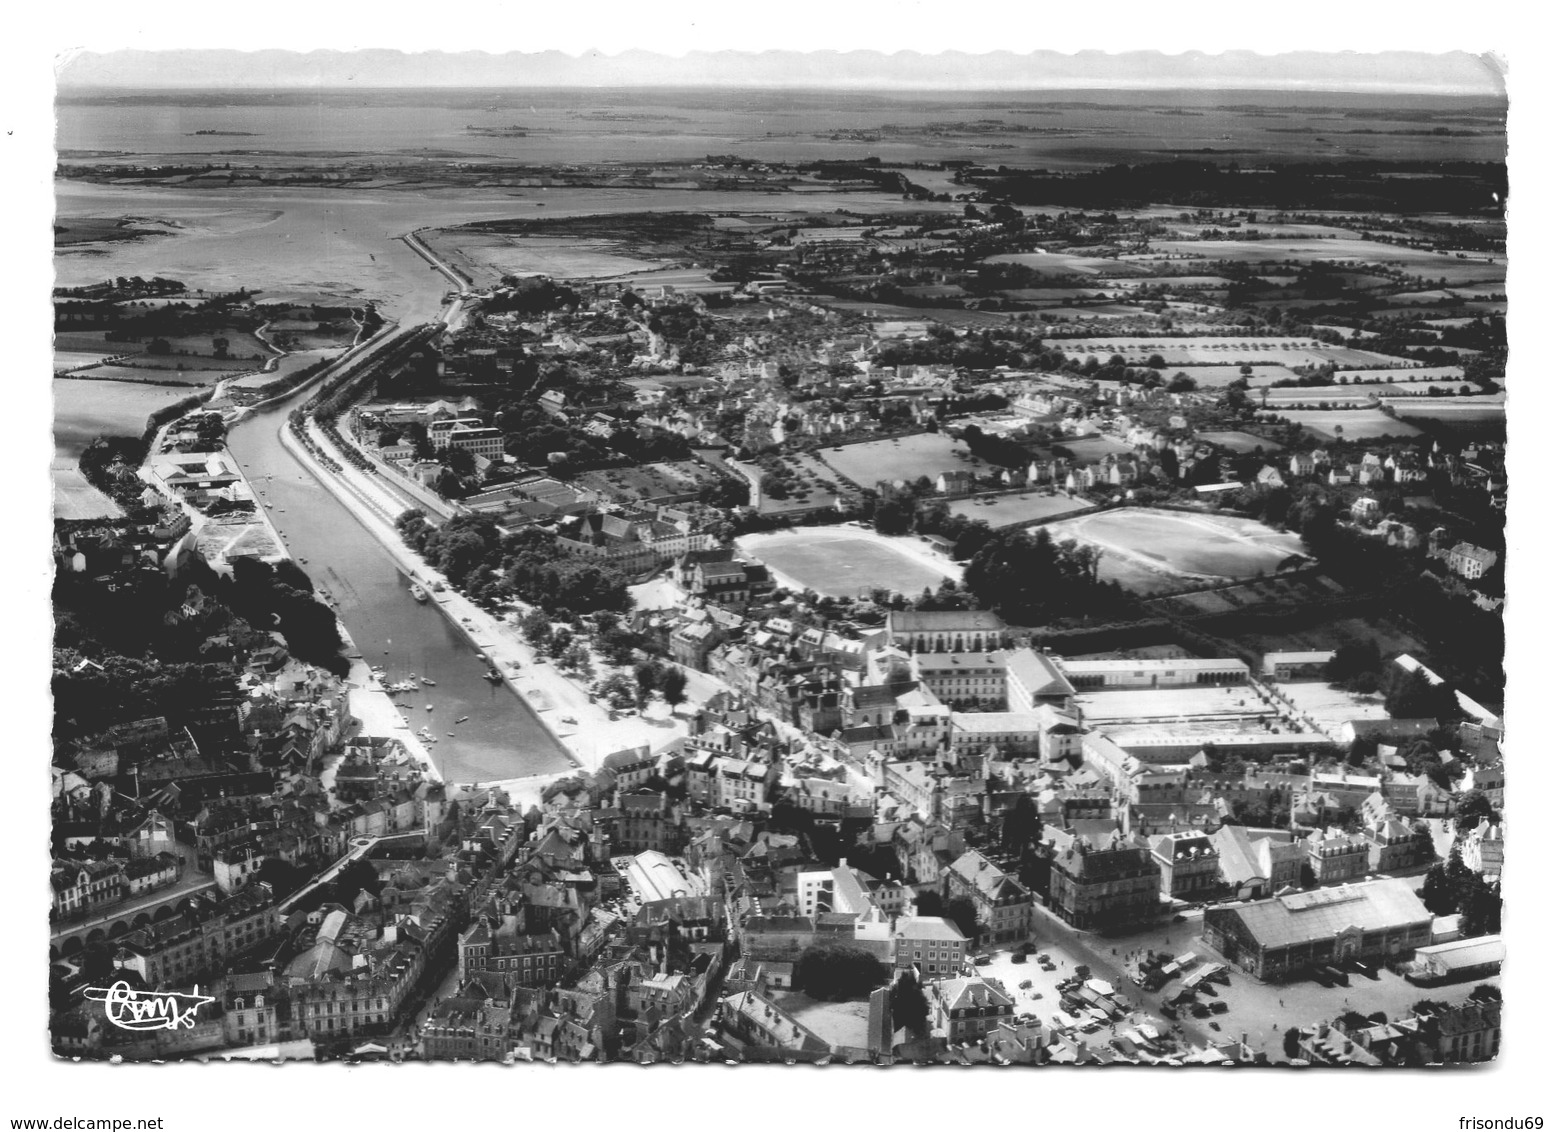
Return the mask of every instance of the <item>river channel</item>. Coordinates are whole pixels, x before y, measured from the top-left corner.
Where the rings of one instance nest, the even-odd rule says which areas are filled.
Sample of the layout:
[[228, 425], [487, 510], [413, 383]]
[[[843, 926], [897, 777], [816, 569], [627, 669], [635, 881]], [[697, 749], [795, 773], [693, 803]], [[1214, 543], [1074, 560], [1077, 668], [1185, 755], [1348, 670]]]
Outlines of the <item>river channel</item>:
[[[60, 256], [56, 263], [60, 285], [77, 285], [120, 274], [162, 274], [205, 288], [248, 286], [272, 298], [287, 294], [333, 296], [355, 302], [372, 297], [386, 315], [406, 326], [436, 318], [448, 283], [395, 236], [422, 226], [504, 216], [539, 215], [537, 196], [548, 199], [550, 216], [655, 209], [730, 209], [859, 206], [904, 209], [908, 204], [882, 195], [807, 194], [801, 202], [769, 194], [591, 189], [528, 195], [502, 191], [394, 192], [254, 189], [200, 190], [56, 182], [60, 215], [171, 217], [183, 226], [178, 235], [104, 245], [88, 256]], [[436, 608], [413, 601], [407, 580], [383, 546], [279, 442], [286, 415], [304, 393], [248, 417], [231, 431], [228, 443], [257, 489], [268, 493], [272, 519], [317, 586], [337, 600], [341, 619], [368, 663], [383, 665], [394, 682], [415, 676], [419, 690], [403, 699], [411, 727], [427, 726], [439, 740], [429, 750], [447, 782], [494, 781], [565, 770], [572, 765], [564, 750], [519, 696], [482, 678], [488, 666]]]
[[279, 440], [291, 400], [252, 415], [230, 431], [229, 446], [258, 491], [264, 491], [274, 507], [269, 515], [318, 588], [336, 599], [341, 618], [367, 662], [383, 666], [392, 681], [427, 678], [436, 682], [400, 699], [412, 727], [428, 726], [439, 741], [428, 748], [446, 782], [491, 781], [564, 770], [572, 765], [563, 749], [526, 704], [505, 687], [493, 685], [483, 678], [489, 667], [432, 603], [418, 604], [410, 595], [408, 581], [385, 549], [318, 480], [285, 449]]

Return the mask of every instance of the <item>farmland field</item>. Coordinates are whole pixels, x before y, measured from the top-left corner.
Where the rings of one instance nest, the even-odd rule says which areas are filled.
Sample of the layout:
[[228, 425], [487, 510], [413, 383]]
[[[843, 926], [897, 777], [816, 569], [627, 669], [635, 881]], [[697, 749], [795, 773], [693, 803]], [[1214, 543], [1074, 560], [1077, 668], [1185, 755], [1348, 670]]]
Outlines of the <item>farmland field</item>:
[[1415, 366], [1411, 367], [1345, 371], [1344, 374], [1352, 384], [1358, 381], [1384, 382], [1391, 379], [1395, 382], [1445, 380], [1462, 381], [1464, 371], [1462, 366], [1448, 365], [1444, 366]]
[[[1292, 409], [1268, 414], [1281, 416], [1300, 426], [1321, 439], [1334, 439], [1338, 434], [1349, 440], [1365, 440], [1388, 436], [1417, 436], [1420, 430], [1407, 422], [1393, 419], [1379, 410], [1370, 408], [1325, 411]], [[1335, 432], [1336, 426], [1342, 428], [1342, 435]]]
[[98, 364], [106, 357], [111, 355], [101, 351], [81, 351], [56, 348], [54, 352], [53, 368], [56, 373], [65, 372]]
[[997, 528], [1068, 513], [1088, 506], [1087, 501], [1072, 499], [1062, 493], [1049, 495], [1044, 492], [1030, 492], [1025, 494], [996, 496], [985, 499], [964, 499], [953, 502], [949, 505], [952, 514], [971, 519], [982, 519]]
[[[197, 387], [212, 384], [221, 379], [225, 372], [240, 372], [236, 369], [229, 371], [217, 371], [191, 368], [182, 370], [120, 365], [99, 365], [85, 372], [93, 382], [139, 383], [169, 387]], [[240, 369], [247, 370], [258, 368], [258, 363], [245, 363]]]
[[1121, 275], [1137, 275], [1145, 273], [1133, 265], [1108, 258], [1089, 257], [1065, 253], [1032, 252], [1028, 253], [1008, 253], [990, 257], [984, 262], [993, 263], [1016, 263], [1040, 273], [1056, 276], [1074, 274], [1098, 275], [1105, 273]]
[[89, 483], [81, 473], [75, 456], [56, 455], [51, 464], [51, 475], [53, 490], [53, 511], [55, 519], [87, 519], [116, 518], [123, 515], [122, 509], [108, 496]]
[[960, 568], [951, 561], [933, 554], [927, 546], [911, 539], [890, 539], [860, 528], [834, 528], [818, 527], [748, 535], [737, 540], [738, 548], [769, 566], [779, 584], [794, 589], [808, 588], [832, 596], [853, 596], [877, 587], [909, 595], [918, 595], [926, 587], [937, 588], [943, 579], [960, 577]]
[[947, 325], [962, 328], [979, 328], [1009, 325], [1010, 315], [1006, 313], [963, 309], [958, 305], [930, 308], [913, 307], [879, 302], [821, 296], [812, 298], [813, 301], [828, 308], [873, 318], [917, 322], [930, 318]]
[[424, 237], [439, 256], [446, 256], [479, 286], [495, 285], [503, 275], [529, 276], [544, 275], [560, 279], [616, 277], [666, 267], [662, 262], [639, 259], [623, 254], [623, 246], [617, 242], [584, 237], [558, 236], [513, 236], [464, 228], [455, 232], [441, 231]]
[[1139, 508], [1126, 508], [1053, 523], [1047, 528], [1055, 540], [1077, 539], [1103, 550], [1100, 577], [1146, 593], [1177, 587], [1186, 579], [1253, 577], [1261, 572], [1274, 573], [1290, 556], [1304, 553], [1298, 536], [1278, 531], [1256, 521], [1215, 514], [1186, 513]]
[[1349, 261], [1396, 264], [1436, 276], [1457, 274], [1480, 280], [1505, 278], [1505, 257], [1488, 262], [1482, 257], [1470, 260], [1459, 260], [1448, 254], [1363, 239], [1279, 239], [1269, 240], [1158, 240], [1152, 242], [1152, 250], [1216, 261], [1249, 262], [1281, 262]]
[[1500, 430], [1504, 430], [1506, 422], [1506, 403], [1475, 399], [1455, 398], [1435, 400], [1414, 400], [1398, 405], [1399, 416], [1410, 421], [1421, 422], [1424, 427], [1459, 428], [1481, 435], [1498, 436]]
[[1226, 431], [1224, 432], [1205, 432], [1198, 434], [1198, 438], [1206, 442], [1218, 445], [1238, 454], [1250, 453], [1261, 447], [1267, 454], [1283, 450], [1284, 446], [1278, 442], [1243, 431]]
[[861, 487], [872, 487], [880, 480], [913, 480], [923, 474], [933, 478], [943, 471], [978, 467], [967, 457], [965, 448], [944, 433], [926, 433], [892, 440], [875, 441], [820, 451], [819, 455], [825, 463]]
[[1267, 385], [1280, 380], [1295, 379], [1297, 375], [1290, 369], [1281, 365], [1262, 363], [1251, 364], [1252, 374], [1242, 375], [1240, 365], [1188, 365], [1172, 366], [1169, 371], [1171, 375], [1181, 372], [1194, 379], [1201, 389], [1222, 388], [1245, 376], [1251, 386]]
[[76, 456], [98, 435], [140, 436], [146, 427], [149, 415], [156, 410], [190, 395], [191, 390], [179, 387], [147, 385], [108, 381], [61, 379], [53, 382], [55, 409], [55, 438], [57, 451]]
[[123, 510], [82, 476], [77, 465], [80, 454], [98, 435], [140, 436], [151, 412], [188, 394], [188, 389], [86, 380], [64, 379], [53, 381], [55, 453], [50, 467], [54, 493], [54, 511], [56, 518], [88, 518], [119, 517]]
[[1321, 402], [1337, 403], [1364, 403], [1374, 398], [1411, 399], [1419, 398], [1431, 401], [1429, 389], [1457, 391], [1458, 381], [1411, 382], [1400, 380], [1393, 382], [1352, 383], [1329, 386], [1303, 387], [1285, 387], [1269, 390], [1267, 397], [1260, 397], [1260, 402], [1272, 408], [1288, 405], [1316, 405]]
[[1050, 344], [1070, 358], [1082, 360], [1092, 356], [1103, 362], [1113, 354], [1121, 355], [1127, 364], [1142, 364], [1153, 355], [1160, 355], [1168, 367], [1221, 364], [1233, 365], [1262, 363], [1284, 366], [1320, 365], [1331, 362], [1341, 366], [1385, 366], [1398, 363], [1398, 359], [1373, 352], [1330, 346], [1311, 338], [1204, 337], [1185, 338], [1126, 337], [1102, 337], [1055, 339]]

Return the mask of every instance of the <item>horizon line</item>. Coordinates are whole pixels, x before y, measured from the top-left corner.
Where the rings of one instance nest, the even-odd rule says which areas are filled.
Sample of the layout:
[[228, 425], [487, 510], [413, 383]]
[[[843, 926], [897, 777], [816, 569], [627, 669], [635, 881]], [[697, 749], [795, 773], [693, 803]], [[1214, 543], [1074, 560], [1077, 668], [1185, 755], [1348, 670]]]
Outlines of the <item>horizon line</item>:
[[859, 50], [698, 50], [680, 56], [634, 48], [613, 54], [595, 50], [408, 52], [394, 49], [288, 51], [183, 48], [163, 51], [133, 50], [70, 53], [56, 61], [56, 89], [222, 90], [505, 89], [686, 89], [1048, 92], [1054, 90], [1267, 91], [1505, 96], [1504, 61], [1467, 52], [1382, 51], [1194, 52], [1015, 51], [1006, 49], [978, 53]]

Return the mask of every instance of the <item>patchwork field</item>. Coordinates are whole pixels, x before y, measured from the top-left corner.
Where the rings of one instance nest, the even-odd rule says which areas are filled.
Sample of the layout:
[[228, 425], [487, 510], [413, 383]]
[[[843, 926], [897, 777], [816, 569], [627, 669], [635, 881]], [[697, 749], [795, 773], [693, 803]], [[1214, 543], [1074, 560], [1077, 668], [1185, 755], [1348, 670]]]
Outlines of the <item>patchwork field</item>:
[[936, 588], [944, 578], [960, 578], [960, 567], [913, 538], [890, 539], [859, 527], [797, 529], [748, 535], [735, 541], [740, 550], [769, 566], [780, 586], [798, 590], [813, 589], [818, 593], [849, 598], [877, 587], [909, 595], [919, 594], [925, 587]]
[[1431, 403], [1430, 390], [1434, 387], [1457, 392], [1461, 380], [1421, 380], [1417, 382], [1400, 380], [1393, 382], [1354, 382], [1329, 386], [1301, 387], [1284, 387], [1267, 391], [1267, 396], [1260, 395], [1259, 403], [1271, 408], [1304, 405], [1315, 406], [1322, 402], [1363, 404], [1377, 398], [1405, 399], [1422, 398]]
[[1073, 274], [1095, 275], [1105, 273], [1121, 275], [1135, 275], [1144, 274], [1143, 269], [1108, 258], [1087, 257], [1065, 253], [1038, 252], [999, 254], [988, 258], [985, 263], [1015, 263], [1041, 273], [1057, 276]]
[[1295, 261], [1301, 263], [1332, 261], [1397, 264], [1408, 270], [1437, 278], [1446, 276], [1451, 284], [1455, 277], [1480, 281], [1505, 279], [1505, 258], [1460, 260], [1448, 254], [1361, 239], [1278, 239], [1268, 240], [1160, 240], [1151, 242], [1153, 250], [1212, 260], [1247, 263]]
[[1357, 382], [1386, 382], [1390, 380], [1395, 383], [1438, 381], [1462, 381], [1464, 372], [1463, 367], [1458, 365], [1440, 366], [1413, 366], [1398, 368], [1367, 369], [1342, 371], [1352, 385]]
[[[1260, 363], [1286, 367], [1321, 365], [1331, 363], [1344, 367], [1376, 367], [1396, 364], [1399, 360], [1382, 354], [1345, 347], [1333, 347], [1311, 338], [1277, 338], [1204, 336], [1183, 338], [1125, 337], [1103, 337], [1056, 339], [1051, 344], [1070, 358], [1082, 361], [1091, 356], [1102, 362], [1114, 355], [1120, 355], [1128, 365], [1141, 365], [1157, 354], [1168, 368], [1217, 364], [1235, 366]], [[1233, 369], [1227, 383], [1241, 376]]]
[[1169, 372], [1173, 377], [1178, 371], [1192, 378], [1200, 388], [1222, 388], [1246, 376], [1250, 386], [1268, 385], [1276, 381], [1297, 378], [1295, 372], [1286, 366], [1261, 362], [1249, 364], [1252, 374], [1242, 374], [1240, 364], [1202, 365], [1173, 366]]
[[1283, 417], [1304, 428], [1313, 435], [1323, 439], [1333, 439], [1342, 435], [1345, 439], [1364, 440], [1387, 436], [1412, 436], [1420, 434], [1420, 430], [1406, 421], [1393, 419], [1376, 408], [1325, 411], [1308, 409], [1292, 409], [1264, 415]]
[[1146, 593], [1180, 586], [1186, 579], [1243, 578], [1276, 571], [1287, 559], [1304, 554], [1298, 535], [1277, 531], [1253, 520], [1219, 515], [1165, 511], [1146, 508], [1126, 508], [1053, 523], [1047, 528], [1055, 540], [1076, 539], [1102, 549], [1101, 577]]
[[962, 499], [949, 504], [951, 513], [965, 518], [982, 520], [997, 528], [1069, 513], [1089, 506], [1088, 501], [1073, 499], [1062, 493], [1050, 495], [1044, 492], [1033, 492], [1017, 495], [1004, 495], [981, 499]]

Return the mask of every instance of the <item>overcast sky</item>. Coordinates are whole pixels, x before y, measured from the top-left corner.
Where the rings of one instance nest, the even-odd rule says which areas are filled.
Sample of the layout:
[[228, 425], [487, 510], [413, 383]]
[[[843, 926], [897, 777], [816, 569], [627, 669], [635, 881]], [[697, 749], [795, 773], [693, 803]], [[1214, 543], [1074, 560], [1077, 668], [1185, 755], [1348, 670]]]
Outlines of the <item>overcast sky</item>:
[[1111, 55], [1093, 51], [1068, 54], [1055, 52], [927, 55], [914, 52], [691, 52], [681, 56], [635, 51], [570, 55], [555, 51], [533, 53], [336, 51], [122, 50], [106, 53], [84, 52], [62, 60], [57, 74], [61, 87], [302, 87], [665, 86], [826, 87], [924, 89], [1168, 88], [1399, 91], [1502, 96], [1504, 79], [1493, 61], [1467, 52], [1295, 53], [1268, 55], [1242, 50], [1220, 54], [1134, 52]]

